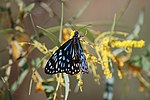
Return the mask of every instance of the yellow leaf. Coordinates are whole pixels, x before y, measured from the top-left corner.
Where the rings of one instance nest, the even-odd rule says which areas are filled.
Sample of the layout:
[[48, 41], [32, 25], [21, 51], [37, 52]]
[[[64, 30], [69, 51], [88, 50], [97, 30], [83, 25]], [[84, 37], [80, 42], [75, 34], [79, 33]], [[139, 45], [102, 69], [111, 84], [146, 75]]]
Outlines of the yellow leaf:
[[14, 60], [18, 59], [22, 54], [23, 53], [23, 49], [22, 48], [17, 41], [13, 40], [15, 41], [12, 41], [10, 45], [11, 45], [12, 51], [9, 52], [12, 53], [12, 56]]

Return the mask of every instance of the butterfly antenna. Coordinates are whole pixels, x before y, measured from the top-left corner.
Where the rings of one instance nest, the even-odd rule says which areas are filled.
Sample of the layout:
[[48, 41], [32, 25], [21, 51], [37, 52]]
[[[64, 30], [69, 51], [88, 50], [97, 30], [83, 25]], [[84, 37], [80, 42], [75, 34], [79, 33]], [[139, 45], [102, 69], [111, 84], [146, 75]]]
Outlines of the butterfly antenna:
[[92, 24], [88, 24], [88, 25], [82, 27], [77, 30], [78, 31], [79, 31], [89, 26], [92, 26]]
[[77, 31], [79, 31], [89, 26], [92, 26], [92, 24], [89, 24], [80, 28], [79, 27], [79, 30], [77, 26], [70, 21], [69, 21], [65, 24], [69, 24], [74, 31], [77, 29], [78, 29]]
[[77, 26], [70, 21], [69, 21], [65, 24], [69, 26], [73, 29], [74, 32], [76, 30]]
[[[88, 24], [88, 25], [82, 27], [77, 30], [78, 31], [79, 31], [89, 26], [92, 26], [92, 24]], [[87, 33], [87, 30], [85, 34], [84, 32], [84, 36], [80, 36], [80, 37], [84, 37]]]

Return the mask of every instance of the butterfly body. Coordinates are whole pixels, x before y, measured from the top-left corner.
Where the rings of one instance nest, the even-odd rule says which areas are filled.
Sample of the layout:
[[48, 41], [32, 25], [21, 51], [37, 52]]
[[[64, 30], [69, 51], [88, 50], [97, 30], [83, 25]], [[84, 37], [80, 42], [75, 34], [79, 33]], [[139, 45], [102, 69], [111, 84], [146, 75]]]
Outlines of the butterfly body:
[[80, 72], [80, 70], [84, 73], [88, 73], [88, 66], [86, 61], [86, 57], [85, 56], [82, 48], [81, 45], [78, 35], [79, 34], [76, 30], [76, 32], [74, 32], [74, 36], [69, 40], [66, 42], [57, 50], [55, 52], [50, 58], [47, 63], [45, 69], [45, 73], [49, 74], [64, 73], [70, 74], [72, 75], [76, 74]]

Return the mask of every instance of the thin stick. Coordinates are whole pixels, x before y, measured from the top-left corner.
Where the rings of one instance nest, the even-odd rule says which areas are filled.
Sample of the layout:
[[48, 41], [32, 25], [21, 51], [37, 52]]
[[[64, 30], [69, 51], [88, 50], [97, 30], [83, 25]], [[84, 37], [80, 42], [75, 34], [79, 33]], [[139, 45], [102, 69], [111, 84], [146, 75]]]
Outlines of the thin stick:
[[62, 35], [63, 23], [63, 7], [64, 9], [63, 5], [63, 1], [62, 4], [62, 9], [61, 20], [60, 29], [59, 40], [61, 43], [62, 39]]

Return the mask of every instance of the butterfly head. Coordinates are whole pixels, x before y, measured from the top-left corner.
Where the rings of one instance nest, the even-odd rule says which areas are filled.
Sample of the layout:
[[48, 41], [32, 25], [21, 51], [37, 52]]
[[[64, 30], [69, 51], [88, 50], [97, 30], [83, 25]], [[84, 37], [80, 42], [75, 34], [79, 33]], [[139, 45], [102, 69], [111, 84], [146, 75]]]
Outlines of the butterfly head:
[[78, 33], [79, 35], [78, 31], [75, 31], [74, 33], [74, 37], [78, 37]]

